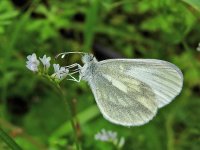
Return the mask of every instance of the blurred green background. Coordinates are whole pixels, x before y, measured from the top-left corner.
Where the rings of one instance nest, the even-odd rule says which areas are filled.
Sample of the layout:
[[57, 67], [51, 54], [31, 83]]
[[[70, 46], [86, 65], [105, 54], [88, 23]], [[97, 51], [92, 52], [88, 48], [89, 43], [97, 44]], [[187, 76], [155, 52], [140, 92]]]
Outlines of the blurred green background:
[[[0, 125], [24, 150], [65, 150], [74, 148], [74, 138], [69, 121], [69, 117], [60, 95], [47, 80], [37, 76], [28, 70], [25, 66], [26, 56], [35, 53], [40, 57], [46, 54], [52, 58], [59, 53], [69, 51], [78, 51], [94, 53], [96, 57], [100, 60], [111, 58], [151, 58], [169, 61], [177, 65], [182, 71], [184, 75], [184, 84], [183, 89], [180, 95], [176, 97], [174, 101], [160, 110], [155, 118], [147, 124], [142, 126], [129, 128], [115, 125], [105, 120], [100, 113], [95, 102], [93, 95], [89, 87], [86, 82], [77, 83], [69, 81], [64, 81], [61, 86], [66, 93], [67, 99], [73, 101], [74, 113], [78, 116], [76, 120], [79, 121], [78, 132], [83, 150], [110, 150], [114, 149], [112, 144], [94, 140], [94, 135], [103, 128], [109, 130], [116, 131], [119, 136], [125, 137], [125, 141], [124, 150], [139, 150], [143, 149], [148, 150], [200, 150], [200, 53], [196, 49], [200, 40], [200, 0], [117, 0], [40, 0], [0, 0], [0, 93]], [[66, 65], [76, 62], [80, 63], [80, 57], [71, 55], [62, 63]], [[9, 149], [7, 145], [0, 139], [0, 150]]]

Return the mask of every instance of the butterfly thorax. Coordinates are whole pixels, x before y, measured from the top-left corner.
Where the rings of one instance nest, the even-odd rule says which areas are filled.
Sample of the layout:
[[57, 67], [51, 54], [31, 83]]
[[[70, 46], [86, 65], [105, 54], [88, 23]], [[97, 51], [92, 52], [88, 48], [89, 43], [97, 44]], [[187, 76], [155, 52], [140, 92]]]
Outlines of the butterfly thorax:
[[84, 55], [82, 58], [83, 63], [84, 63], [83, 67], [81, 67], [80, 73], [81, 79], [85, 80], [86, 81], [90, 82], [92, 78], [94, 75], [95, 70], [97, 65], [97, 61], [98, 62], [94, 56], [90, 54], [86, 54], [88, 55]]

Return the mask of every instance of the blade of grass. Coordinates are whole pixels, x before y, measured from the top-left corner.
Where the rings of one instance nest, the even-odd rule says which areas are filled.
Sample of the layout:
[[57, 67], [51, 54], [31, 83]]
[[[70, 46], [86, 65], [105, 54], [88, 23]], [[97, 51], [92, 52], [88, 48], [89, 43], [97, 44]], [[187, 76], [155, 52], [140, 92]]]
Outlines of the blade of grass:
[[97, 25], [97, 19], [99, 19], [98, 15], [99, 5], [99, 0], [94, 0], [90, 3], [91, 5], [86, 14], [86, 22], [84, 30], [84, 51], [90, 52], [88, 51], [91, 49], [94, 37], [96, 25]]
[[200, 11], [200, 0], [181, 0], [183, 1], [195, 8], [196, 10]]
[[22, 150], [22, 148], [20, 148], [18, 144], [5, 132], [0, 128], [0, 138], [13, 150]]
[[[27, 133], [26, 132], [24, 129], [23, 131], [20, 135], [20, 138], [22, 138], [26, 140], [37, 148], [37, 150], [46, 150], [45, 144], [40, 141], [37, 139], [33, 137]], [[8, 130], [15, 131], [20, 130], [22, 129], [14, 125], [8, 121], [4, 120], [1, 118], [0, 117], [0, 122], [1, 128], [6, 129], [10, 129]]]

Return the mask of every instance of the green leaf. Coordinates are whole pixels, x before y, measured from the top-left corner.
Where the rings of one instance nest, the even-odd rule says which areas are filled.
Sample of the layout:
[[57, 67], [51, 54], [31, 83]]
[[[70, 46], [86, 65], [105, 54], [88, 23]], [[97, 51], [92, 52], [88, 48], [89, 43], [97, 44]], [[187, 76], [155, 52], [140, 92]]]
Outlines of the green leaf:
[[200, 11], [200, 0], [182, 0], [187, 3], [199, 11]]
[[16, 11], [12, 11], [14, 12], [9, 12], [1, 14], [0, 19], [1, 21], [4, 20], [13, 18], [17, 16], [18, 14], [18, 12]]

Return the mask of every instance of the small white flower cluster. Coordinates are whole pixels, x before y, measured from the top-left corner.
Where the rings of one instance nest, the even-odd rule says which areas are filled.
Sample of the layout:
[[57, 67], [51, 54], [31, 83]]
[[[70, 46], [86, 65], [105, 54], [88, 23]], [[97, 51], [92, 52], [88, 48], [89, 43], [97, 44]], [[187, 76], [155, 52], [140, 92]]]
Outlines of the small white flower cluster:
[[36, 54], [34, 52], [32, 55], [28, 55], [27, 57], [28, 61], [26, 61], [26, 67], [30, 70], [34, 72], [37, 72], [38, 71], [38, 67], [40, 63], [37, 58]]
[[116, 132], [108, 131], [104, 130], [106, 129], [102, 129], [101, 132], [100, 132], [95, 135], [95, 139], [97, 140], [104, 141], [115, 141], [117, 138], [117, 133]]
[[199, 42], [197, 49], [197, 51], [199, 51], [200, 53], [200, 44]]
[[[48, 71], [50, 67], [50, 63], [51, 57], [47, 57], [45, 54], [42, 58], [37, 59], [37, 57], [35, 53], [34, 53], [31, 55], [27, 56], [26, 67], [30, 70], [34, 72], [37, 72], [43, 74], [48, 74]], [[60, 67], [60, 65], [58, 64], [53, 64], [54, 69], [54, 73], [49, 77], [52, 79], [56, 79], [54, 80], [60, 81], [62, 80], [68, 75], [69, 71], [68, 69], [64, 67]], [[42, 70], [40, 67], [40, 61], [41, 61], [44, 67]]]
[[54, 69], [55, 73], [51, 76], [53, 76], [58, 79], [60, 79], [60, 80], [65, 78], [69, 72], [69, 70], [68, 69], [64, 67], [60, 67], [60, 65], [58, 64], [53, 64]]
[[102, 129], [101, 132], [97, 133], [95, 136], [95, 140], [97, 140], [105, 142], [110, 142], [114, 144], [114, 146], [116, 146], [118, 148], [122, 148], [125, 143], [125, 139], [124, 137], [118, 138], [117, 136], [117, 132], [109, 131], [104, 130], [106, 129]]

